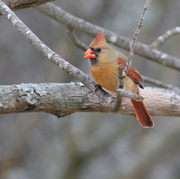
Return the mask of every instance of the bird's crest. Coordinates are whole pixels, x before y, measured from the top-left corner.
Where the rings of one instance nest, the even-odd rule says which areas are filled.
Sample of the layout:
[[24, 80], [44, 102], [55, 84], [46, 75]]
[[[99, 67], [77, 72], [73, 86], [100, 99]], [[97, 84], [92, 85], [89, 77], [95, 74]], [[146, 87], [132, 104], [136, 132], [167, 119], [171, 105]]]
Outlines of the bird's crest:
[[105, 35], [104, 37], [103, 32], [99, 32], [98, 34], [91, 43], [90, 46], [91, 47], [95, 47], [93, 48], [98, 47], [99, 47], [103, 46], [107, 44], [106, 42]]

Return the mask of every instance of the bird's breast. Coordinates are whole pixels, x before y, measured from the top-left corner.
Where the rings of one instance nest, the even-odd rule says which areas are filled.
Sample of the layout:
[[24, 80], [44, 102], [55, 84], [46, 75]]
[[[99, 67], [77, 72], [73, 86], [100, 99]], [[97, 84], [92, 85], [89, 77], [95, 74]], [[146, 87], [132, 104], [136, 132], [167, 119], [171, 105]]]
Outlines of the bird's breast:
[[118, 76], [117, 69], [114, 65], [110, 64], [108, 64], [98, 65], [100, 64], [91, 66], [91, 73], [96, 82], [102, 87], [106, 89], [107, 90], [114, 92], [116, 92], [117, 87], [118, 83]]

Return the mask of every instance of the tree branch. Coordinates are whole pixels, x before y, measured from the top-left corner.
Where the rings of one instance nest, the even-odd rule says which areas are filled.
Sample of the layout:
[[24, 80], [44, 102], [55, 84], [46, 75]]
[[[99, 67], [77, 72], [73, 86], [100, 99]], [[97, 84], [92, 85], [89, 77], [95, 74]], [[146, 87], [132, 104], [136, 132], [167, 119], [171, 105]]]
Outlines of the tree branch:
[[76, 37], [74, 33], [74, 29], [68, 27], [67, 30], [67, 32], [70, 38], [75, 45], [82, 50], [85, 51], [87, 50], [88, 46], [83, 43]]
[[160, 81], [155, 79], [150, 78], [146, 76], [142, 76], [142, 77], [146, 83], [148, 83], [156, 86], [159, 87], [167, 89], [170, 89], [175, 91], [180, 94], [180, 89], [178, 87], [174, 86], [171, 85]]
[[[9, 85], [0, 85], [0, 114], [14, 113], [29, 112], [45, 112], [53, 114], [59, 117], [65, 116], [75, 112], [104, 112], [108, 113], [113, 112], [109, 106], [105, 101], [98, 98], [89, 90], [83, 85], [79, 83], [63, 84], [52, 83], [48, 84], [42, 84], [31, 84]], [[145, 98], [144, 102], [146, 105], [151, 115], [174, 116], [180, 116], [180, 95], [174, 92], [168, 90], [157, 88], [151, 88], [149, 87], [140, 91]], [[125, 107], [118, 113], [130, 115], [134, 113], [130, 100], [125, 99], [124, 104]]]
[[[118, 66], [118, 85], [117, 89], [116, 94], [115, 102], [112, 108], [113, 111], [115, 112], [119, 111], [119, 109], [123, 110], [122, 109], [124, 105], [123, 103], [124, 99], [123, 96], [120, 95], [119, 91], [122, 90], [124, 90], [124, 85], [125, 71], [124, 73], [125, 66], [121, 64], [121, 65]], [[121, 92], [122, 95], [122, 91]]]
[[136, 45], [136, 42], [139, 34], [142, 27], [146, 12], [147, 12], [149, 5], [151, 1], [152, 0], [147, 0], [144, 6], [144, 8], [139, 21], [136, 29], [134, 33], [132, 43], [130, 45], [130, 50], [128, 58], [127, 67], [126, 65], [125, 73], [127, 74], [129, 67], [132, 61], [132, 57], [133, 57]]
[[161, 45], [167, 40], [171, 37], [176, 35], [179, 34], [180, 34], [180, 27], [176, 27], [172, 29], [167, 31], [167, 32], [157, 38], [151, 45], [153, 48], [158, 48], [156, 49], [160, 48]]
[[111, 107], [113, 112], [118, 112], [120, 108], [121, 111], [124, 106], [123, 102], [124, 100], [123, 96], [124, 97], [137, 101], [143, 101], [144, 98], [141, 96], [140, 96], [137, 94], [130, 91], [126, 91], [124, 88], [124, 84], [125, 72], [124, 73], [125, 66], [123, 65], [119, 65], [118, 68], [118, 85], [116, 93], [111, 92], [109, 93], [116, 97], [110, 104]]
[[[120, 36], [112, 32], [95, 25], [84, 20], [80, 18], [76, 17], [51, 3], [47, 3], [46, 5], [42, 5], [35, 8], [43, 13], [52, 18], [60, 23], [64, 24], [66, 26], [72, 27], [72, 28], [90, 35], [94, 37], [95, 36], [96, 36], [98, 32], [103, 31], [103, 32], [106, 36], [107, 41], [119, 47], [124, 49], [129, 50], [130, 45], [131, 41], [130, 39]], [[155, 62], [179, 71], [180, 71], [180, 59], [171, 56], [167, 54], [152, 48], [150, 45], [146, 45], [141, 43], [137, 43], [136, 45], [135, 52], [137, 54]]]
[[[55, 1], [53, 0], [3, 0], [8, 7], [9, 7], [14, 11], [20, 9], [31, 7], [37, 6], [51, 1]], [[1, 13], [0, 15], [2, 15]]]

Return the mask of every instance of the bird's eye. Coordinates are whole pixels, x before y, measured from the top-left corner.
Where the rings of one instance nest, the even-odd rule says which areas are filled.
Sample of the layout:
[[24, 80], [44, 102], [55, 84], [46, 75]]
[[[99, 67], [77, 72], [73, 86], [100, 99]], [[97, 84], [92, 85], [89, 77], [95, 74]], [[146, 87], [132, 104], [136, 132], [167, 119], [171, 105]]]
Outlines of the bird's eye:
[[97, 52], [101, 52], [102, 49], [101, 48], [97, 48], [96, 50]]

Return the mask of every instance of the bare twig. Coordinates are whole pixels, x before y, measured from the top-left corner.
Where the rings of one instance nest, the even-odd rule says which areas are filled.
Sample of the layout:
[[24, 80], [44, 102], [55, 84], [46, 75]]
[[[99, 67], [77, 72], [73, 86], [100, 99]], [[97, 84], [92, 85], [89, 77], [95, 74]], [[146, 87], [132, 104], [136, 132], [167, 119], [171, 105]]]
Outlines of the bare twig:
[[[48, 16], [52, 18], [60, 23], [64, 24], [66, 26], [70, 26], [78, 31], [80, 31], [90, 35], [94, 37], [98, 32], [103, 31], [105, 36], [106, 36], [107, 41], [119, 47], [124, 49], [129, 50], [130, 45], [131, 41], [130, 39], [120, 36], [112, 32], [90, 23], [67, 12], [60, 7], [51, 3], [50, 3], [36, 7], [35, 8]], [[147, 45], [140, 43], [136, 43], [135, 53], [162, 65], [167, 66], [173, 69], [180, 71], [180, 59], [171, 56], [167, 54], [152, 48], [148, 45]]]
[[124, 89], [124, 80], [125, 76], [124, 69], [126, 67], [122, 64], [118, 66], [118, 88]]
[[144, 8], [139, 21], [138, 24], [138, 25], [135, 31], [133, 36], [133, 40], [131, 44], [130, 45], [130, 50], [128, 58], [128, 61], [126, 66], [125, 73], [127, 74], [129, 67], [132, 61], [132, 56], [133, 58], [135, 48], [136, 46], [136, 42], [139, 34], [142, 27], [146, 12], [147, 12], [149, 5], [151, 1], [152, 0], [147, 0], [144, 6]]
[[125, 89], [118, 88], [117, 90], [117, 94], [118, 92], [120, 96], [121, 95], [123, 97], [125, 97], [131, 99], [135, 101], [140, 101], [138, 102], [143, 101], [144, 98], [143, 97], [138, 95], [139, 94], [132, 93], [134, 92], [123, 90]]
[[69, 36], [72, 41], [76, 46], [84, 51], [87, 50], [88, 47], [82, 42], [78, 39], [74, 33], [74, 29], [70, 27], [70, 29], [68, 26], [67, 31], [67, 32]]
[[180, 34], [180, 26], [178, 27], [176, 27], [170, 30], [169, 30], [162, 35], [157, 38], [151, 45], [153, 48], [158, 48], [156, 49], [160, 48], [161, 45], [167, 40], [171, 37], [175, 35]]
[[123, 65], [119, 65], [118, 70], [118, 84], [119, 82], [116, 93], [116, 97], [110, 104], [111, 107], [113, 112], [118, 112], [120, 108], [120, 110], [122, 110], [124, 106], [124, 97], [137, 101], [143, 101], [144, 98], [141, 96], [139, 96], [139, 95], [129, 91], [127, 91], [124, 89], [124, 85], [125, 71], [124, 73], [125, 66]]

